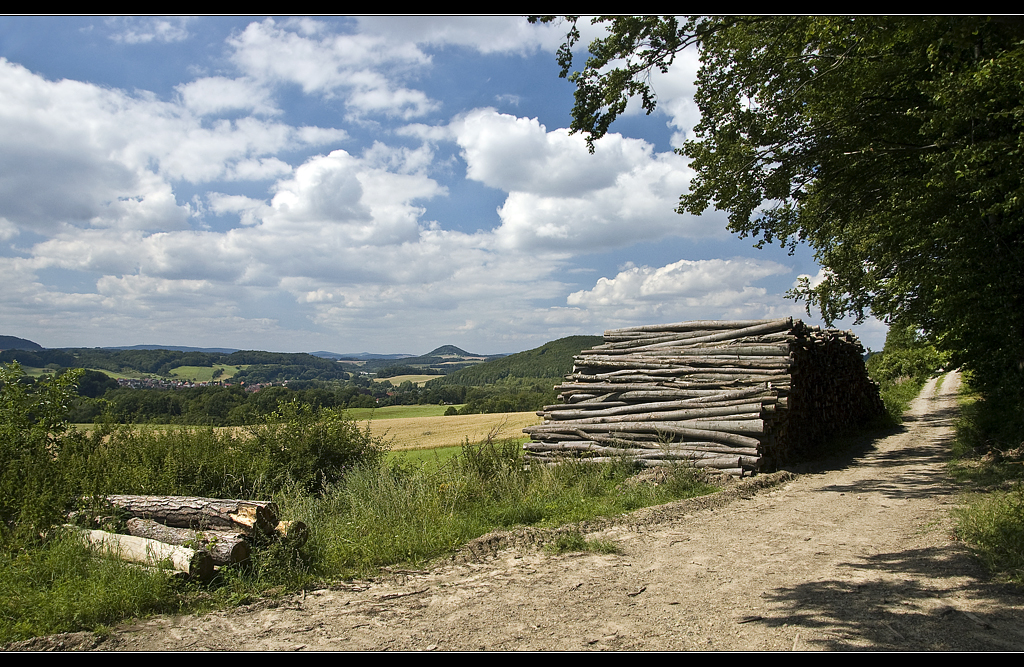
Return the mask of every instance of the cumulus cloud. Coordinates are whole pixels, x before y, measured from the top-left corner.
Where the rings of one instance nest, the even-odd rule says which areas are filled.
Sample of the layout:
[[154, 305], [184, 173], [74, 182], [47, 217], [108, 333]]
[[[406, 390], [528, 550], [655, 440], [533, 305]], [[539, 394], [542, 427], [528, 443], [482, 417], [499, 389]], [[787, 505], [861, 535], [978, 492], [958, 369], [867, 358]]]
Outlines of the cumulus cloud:
[[273, 155], [283, 150], [345, 140], [345, 131], [320, 128], [298, 128], [250, 117], [206, 123], [181, 104], [161, 101], [144, 92], [134, 94], [70, 80], [51, 81], [0, 58], [0, 96], [6, 101], [0, 108], [0, 168], [0, 215], [15, 225], [39, 231], [53, 231], [62, 223], [99, 227], [124, 227], [166, 230], [186, 228], [190, 207], [176, 203], [171, 183], [179, 180], [196, 183], [218, 180], [274, 179], [291, 174], [291, 167]]
[[438, 108], [438, 104], [421, 91], [405, 87], [397, 80], [431, 63], [430, 58], [413, 43], [396, 41], [380, 36], [365, 34], [331, 34], [323, 23], [307, 19], [281, 23], [268, 19], [260, 23], [251, 23], [245, 30], [229, 39], [232, 60], [251, 80], [273, 84], [287, 83], [299, 85], [305, 93], [328, 96], [343, 95], [346, 104], [355, 115], [377, 113], [408, 119], [423, 115]]
[[655, 153], [649, 143], [612, 133], [597, 142], [594, 154], [590, 154], [581, 135], [570, 135], [565, 128], [549, 131], [536, 120], [501, 114], [492, 109], [477, 109], [455, 119], [449, 126], [467, 164], [467, 177], [510, 193], [499, 211], [502, 224], [496, 235], [505, 248], [547, 248], [551, 250], [594, 251], [675, 235], [696, 238], [727, 235], [722, 216], [681, 216], [675, 213], [678, 196], [687, 189], [691, 174], [683, 159], [674, 153]]
[[234, 79], [219, 76], [201, 78], [175, 87], [181, 97], [183, 105], [197, 115], [204, 115], [220, 113], [227, 111], [246, 111], [267, 115], [280, 114], [281, 110], [277, 108], [268, 89], [247, 78]]
[[745, 318], [774, 316], [781, 311], [791, 315], [795, 305], [784, 301], [781, 295], [768, 293], [767, 289], [752, 284], [765, 278], [790, 273], [791, 269], [776, 262], [746, 258], [683, 260], [661, 267], [627, 266], [613, 278], [600, 277], [592, 289], [575, 292], [568, 296], [567, 303], [570, 307], [585, 309], [617, 321], [678, 321], [692, 319]]
[[540, 49], [554, 52], [564, 40], [566, 28], [560, 24], [530, 25], [525, 17], [507, 16], [431, 16], [389, 17], [360, 17], [358, 21], [361, 32], [400, 42], [439, 46], [455, 45], [471, 48], [483, 54], [500, 53], [528, 54]]

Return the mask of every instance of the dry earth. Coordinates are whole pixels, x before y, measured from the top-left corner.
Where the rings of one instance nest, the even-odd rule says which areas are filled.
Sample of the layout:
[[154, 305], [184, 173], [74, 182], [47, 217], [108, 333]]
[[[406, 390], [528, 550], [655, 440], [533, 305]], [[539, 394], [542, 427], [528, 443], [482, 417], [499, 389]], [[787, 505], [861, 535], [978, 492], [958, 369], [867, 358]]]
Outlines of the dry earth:
[[[959, 376], [949, 373], [938, 392], [934, 380], [927, 385], [897, 433], [865, 444], [850, 457], [798, 474], [783, 472], [743, 481], [714, 496], [674, 503], [583, 527], [596, 536], [619, 543], [623, 555], [571, 554], [551, 557], [536, 546], [551, 534], [530, 530], [486, 536], [449, 561], [428, 572], [395, 573], [376, 581], [344, 585], [204, 616], [160, 617], [119, 628], [103, 642], [81, 635], [86, 646], [106, 650], [581, 650], [1024, 650], [1024, 594], [986, 579], [963, 546], [951, 539], [950, 511], [957, 501], [944, 469]], [[83, 646], [71, 635], [24, 648]]]

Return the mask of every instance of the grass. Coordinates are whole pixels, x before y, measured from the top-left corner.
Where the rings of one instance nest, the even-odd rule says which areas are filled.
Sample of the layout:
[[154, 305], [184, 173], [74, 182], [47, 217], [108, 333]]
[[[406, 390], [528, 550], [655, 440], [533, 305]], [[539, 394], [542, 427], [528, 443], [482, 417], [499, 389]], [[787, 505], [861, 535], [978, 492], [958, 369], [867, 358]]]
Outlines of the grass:
[[1024, 585], [1024, 444], [1020, 434], [1013, 424], [965, 386], [961, 395], [961, 414], [957, 424], [957, 435], [949, 468], [951, 475], [963, 488], [962, 506], [956, 511], [957, 534], [972, 550], [981, 563], [997, 578]]
[[622, 548], [614, 542], [606, 540], [588, 540], [578, 531], [568, 531], [558, 535], [552, 542], [545, 546], [545, 551], [550, 554], [560, 554], [574, 552], [586, 552], [606, 554], [622, 554]]
[[881, 384], [881, 395], [891, 424], [901, 424], [903, 415], [909, 407], [911, 402], [920, 394], [927, 378], [922, 377], [916, 378], [906, 376], [889, 383]]
[[[474, 538], [496, 529], [525, 525], [551, 527], [624, 512], [677, 499], [714, 492], [692, 470], [679, 468], [662, 485], [622, 484], [635, 470], [630, 462], [602, 465], [568, 463], [555, 467], [523, 467], [519, 443], [510, 441], [465, 446], [460, 453], [440, 466], [418, 466], [407, 461], [381, 467], [354, 469], [341, 484], [318, 496], [304, 496], [291, 510], [311, 527], [310, 549], [318, 573], [333, 576], [367, 576], [383, 565], [396, 564], [418, 567]], [[590, 548], [611, 548], [595, 544]]]
[[96, 558], [83, 543], [69, 534], [61, 534], [35, 549], [12, 553], [0, 549], [0, 643], [83, 628], [96, 630], [129, 618], [153, 613], [178, 611], [179, 606], [178, 590], [181, 584], [171, 579], [166, 572], [155, 570], [148, 571], [112, 559]]
[[451, 446], [426, 449], [392, 450], [389, 454], [389, 460], [401, 465], [439, 468], [462, 451], [462, 446]]
[[[378, 408], [347, 408], [346, 412], [351, 418], [362, 421], [367, 420], [424, 417], [432, 417], [443, 416], [446, 410], [452, 406], [442, 405], [403, 405], [399, 406], [389, 406]], [[456, 409], [463, 406], [455, 405]]]
[[[154, 613], [196, 611], [245, 603], [264, 595], [310, 587], [332, 580], [375, 575], [385, 565], [421, 566], [492, 530], [526, 525], [548, 528], [716, 491], [691, 470], [678, 468], [658, 485], [623, 483], [635, 470], [627, 460], [611, 464], [568, 463], [554, 468], [523, 465], [519, 439], [491, 440], [448, 450], [397, 452], [346, 469], [345, 475], [315, 484], [295, 482], [271, 486], [275, 468], [232, 471], [234, 457], [257, 462], [251, 442], [219, 428], [157, 430], [122, 427], [106, 439], [70, 437], [64, 451], [82, 459], [81, 470], [102, 483], [129, 485], [118, 491], [137, 492], [140, 485], [160, 494], [251, 496], [258, 491], [235, 486], [242, 478], [266, 489], [259, 497], [272, 497], [281, 509], [282, 520], [302, 520], [310, 527], [310, 540], [300, 550], [280, 543], [254, 550], [252, 562], [244, 569], [223, 569], [211, 585], [184, 584], [158, 572], [147, 572], [96, 555], [78, 541], [60, 533], [46, 541], [6, 542], [0, 550], [0, 643], [56, 632], [99, 630], [128, 618]], [[582, 549], [612, 554], [613, 543], [584, 540]], [[293, 418], [302, 430], [312, 427], [300, 413]], [[63, 465], [76, 463], [68, 456]]]
[[[173, 378], [198, 382], [210, 382], [214, 380], [227, 380], [248, 366], [235, 366], [223, 364], [216, 364], [212, 366], [179, 366], [172, 369], [169, 374]], [[219, 376], [216, 372], [220, 371]]]

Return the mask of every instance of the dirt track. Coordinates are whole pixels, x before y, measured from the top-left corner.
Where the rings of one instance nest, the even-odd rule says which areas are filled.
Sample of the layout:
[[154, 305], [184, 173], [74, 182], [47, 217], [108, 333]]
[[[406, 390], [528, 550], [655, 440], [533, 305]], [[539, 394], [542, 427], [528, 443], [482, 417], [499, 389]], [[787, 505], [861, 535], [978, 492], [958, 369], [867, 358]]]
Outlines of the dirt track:
[[429, 571], [321, 591], [200, 617], [161, 617], [118, 629], [96, 648], [139, 650], [434, 650], [623, 650], [810, 650], [823, 649], [931, 650], [1024, 650], [1024, 595], [986, 580], [963, 547], [952, 540], [949, 513], [956, 499], [943, 473], [959, 376], [949, 374], [937, 396], [933, 380], [912, 407], [900, 432], [864, 445], [854, 456], [809, 473], [760, 476], [713, 497], [670, 504], [590, 527], [603, 538], [618, 541], [625, 555], [546, 555], [531, 544], [537, 535], [529, 531], [481, 539], [458, 560]]

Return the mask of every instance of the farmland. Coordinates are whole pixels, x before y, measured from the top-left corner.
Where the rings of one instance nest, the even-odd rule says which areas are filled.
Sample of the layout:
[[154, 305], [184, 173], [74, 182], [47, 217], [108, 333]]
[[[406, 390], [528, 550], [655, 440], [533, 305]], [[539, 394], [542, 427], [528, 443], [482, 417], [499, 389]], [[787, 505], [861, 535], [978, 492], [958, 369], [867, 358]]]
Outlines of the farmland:
[[531, 412], [516, 413], [405, 417], [373, 420], [369, 422], [371, 432], [374, 437], [382, 437], [392, 443], [392, 450], [413, 450], [460, 446], [467, 441], [473, 443], [482, 441], [490, 435], [497, 439], [523, 439], [522, 428], [540, 423], [541, 418]]

